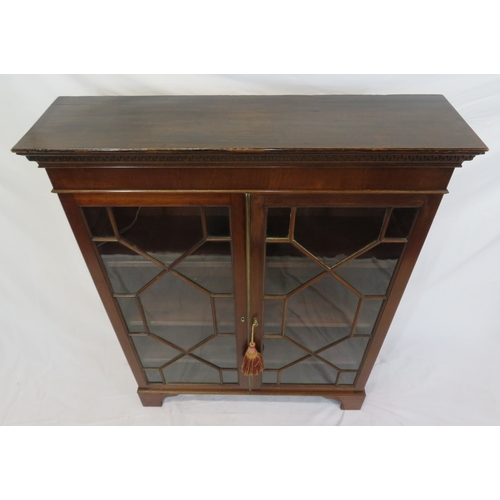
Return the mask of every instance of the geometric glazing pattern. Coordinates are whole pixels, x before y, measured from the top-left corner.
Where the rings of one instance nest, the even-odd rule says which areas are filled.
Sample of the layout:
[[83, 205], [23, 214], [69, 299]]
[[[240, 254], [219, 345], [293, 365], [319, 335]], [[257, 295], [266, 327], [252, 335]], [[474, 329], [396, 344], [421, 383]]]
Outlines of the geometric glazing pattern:
[[229, 207], [84, 207], [83, 211], [93, 240], [107, 274], [112, 292], [118, 304], [146, 376], [150, 383], [189, 383], [234, 384], [238, 382], [235, 331], [235, 311]]
[[263, 352], [265, 367], [262, 380], [264, 384], [308, 384], [353, 385], [360, 369], [395, 270], [409, 237], [418, 209], [406, 208], [291, 207], [287, 208], [269, 208], [267, 213], [265, 293], [264, 299]]

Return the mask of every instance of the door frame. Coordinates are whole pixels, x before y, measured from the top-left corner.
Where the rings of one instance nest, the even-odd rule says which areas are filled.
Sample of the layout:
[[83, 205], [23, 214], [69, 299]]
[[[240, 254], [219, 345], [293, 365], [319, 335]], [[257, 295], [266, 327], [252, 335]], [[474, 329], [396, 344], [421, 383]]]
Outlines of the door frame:
[[[246, 265], [245, 198], [241, 193], [187, 193], [163, 192], [159, 193], [109, 192], [102, 193], [102, 192], [57, 193], [86, 263], [127, 360], [131, 368], [139, 387], [139, 394], [143, 400], [148, 400], [151, 391], [166, 396], [189, 392], [202, 393], [227, 392], [232, 393], [248, 389], [248, 378], [242, 376], [240, 368], [246, 347], [248, 321], [246, 321], [247, 305]], [[150, 383], [147, 379], [127, 326], [111, 287], [101, 258], [93, 242], [82, 208], [95, 206], [106, 207], [145, 206], [230, 206], [230, 229], [232, 252], [235, 307], [236, 347], [236, 355], [238, 383], [230, 384], [172, 383], [166, 384]], [[244, 322], [239, 318], [245, 318]]]
[[442, 198], [443, 194], [389, 193], [357, 193], [352, 194], [342, 193], [282, 193], [257, 193], [251, 195], [251, 226], [250, 231], [251, 265], [251, 317], [257, 317], [260, 323], [255, 332], [255, 341], [258, 349], [262, 352], [263, 318], [265, 271], [267, 207], [302, 207], [377, 208], [415, 207], [419, 209], [392, 277], [370, 339], [367, 345], [354, 385], [348, 386], [301, 384], [287, 384], [279, 385], [262, 383], [262, 374], [257, 377], [252, 377], [251, 385], [253, 390], [259, 392], [278, 391], [282, 389], [287, 392], [294, 390], [298, 393], [313, 393], [317, 391], [324, 391], [327, 387], [336, 392], [346, 390], [363, 391], [387, 333], [410, 276]]
[[[357, 407], [364, 397], [364, 387], [374, 364], [441, 200], [444, 193], [385, 193], [381, 192], [353, 193], [276, 193], [250, 192], [246, 209], [245, 193], [167, 192], [115, 192], [58, 192], [61, 202], [103, 303], [125, 355], [139, 386], [139, 395], [144, 404], [161, 406], [163, 399], [168, 396], [184, 393], [207, 394], [242, 394], [249, 391], [261, 394], [298, 395], [302, 394], [319, 395], [340, 400], [342, 404]], [[327, 385], [262, 385], [261, 377], [243, 377], [240, 368], [250, 333], [251, 319], [255, 316], [262, 319], [265, 259], [266, 212], [267, 206], [286, 207], [295, 206], [307, 206], [378, 207], [412, 206], [420, 208], [407, 244], [397, 266], [388, 291], [385, 305], [380, 314], [354, 386], [342, 387]], [[238, 384], [154, 384], [148, 383], [118, 306], [109, 287], [106, 273], [102, 266], [100, 257], [89, 235], [87, 224], [80, 206], [200, 206], [231, 206], [231, 233], [233, 249], [233, 265], [235, 285], [236, 317], [244, 317], [246, 322], [236, 321]], [[255, 339], [257, 346], [261, 346], [261, 328], [257, 327]], [[247, 300], [247, 274], [250, 281], [250, 301]], [[247, 260], [251, 265], [247, 270]], [[247, 222], [249, 237], [247, 241]]]

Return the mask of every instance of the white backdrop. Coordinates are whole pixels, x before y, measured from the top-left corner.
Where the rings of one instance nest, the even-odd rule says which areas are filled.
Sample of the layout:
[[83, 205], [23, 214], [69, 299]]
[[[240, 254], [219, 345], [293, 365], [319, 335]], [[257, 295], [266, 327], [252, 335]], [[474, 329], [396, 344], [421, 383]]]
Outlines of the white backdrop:
[[[0, 76], [0, 425], [468, 425], [496, 425], [500, 424], [500, 171], [498, 167], [500, 139], [500, 76], [378, 75], [299, 75], [105, 76], [93, 75], [61, 76]], [[52, 193], [45, 171], [9, 151], [58, 95], [249, 94], [393, 94], [443, 93], [491, 150], [456, 170], [414, 271], [366, 389], [367, 395], [362, 411], [341, 411], [338, 405], [321, 398], [202, 396], [183, 395], [167, 400], [162, 408], [143, 408], [135, 392], [136, 385], [97, 294], [56, 195]]]

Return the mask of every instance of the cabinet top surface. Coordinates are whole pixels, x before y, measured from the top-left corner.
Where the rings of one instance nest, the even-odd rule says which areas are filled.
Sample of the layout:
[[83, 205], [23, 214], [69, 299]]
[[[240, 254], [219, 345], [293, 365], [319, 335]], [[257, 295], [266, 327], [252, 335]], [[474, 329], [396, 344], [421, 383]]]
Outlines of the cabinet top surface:
[[442, 95], [340, 95], [286, 96], [153, 96], [131, 97], [59, 97], [11, 151], [20, 154], [43, 154], [151, 152], [220, 151], [242, 152], [288, 150], [339, 150], [343, 151], [366, 150], [396, 150], [428, 152], [451, 151], [481, 154], [488, 148]]

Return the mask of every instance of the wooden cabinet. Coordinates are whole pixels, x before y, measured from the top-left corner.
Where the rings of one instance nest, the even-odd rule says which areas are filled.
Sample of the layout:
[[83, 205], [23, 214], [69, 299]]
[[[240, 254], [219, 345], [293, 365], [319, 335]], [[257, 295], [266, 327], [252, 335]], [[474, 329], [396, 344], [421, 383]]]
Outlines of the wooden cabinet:
[[[139, 386], [139, 395], [144, 405], [161, 405], [165, 397], [181, 393], [318, 395], [340, 401], [344, 409], [359, 409], [365, 397], [364, 387], [454, 168], [488, 149], [444, 98], [435, 96], [277, 96], [59, 97], [13, 150], [46, 168]], [[255, 341], [265, 361], [265, 370], [257, 377], [242, 376], [240, 368], [255, 318]]]

